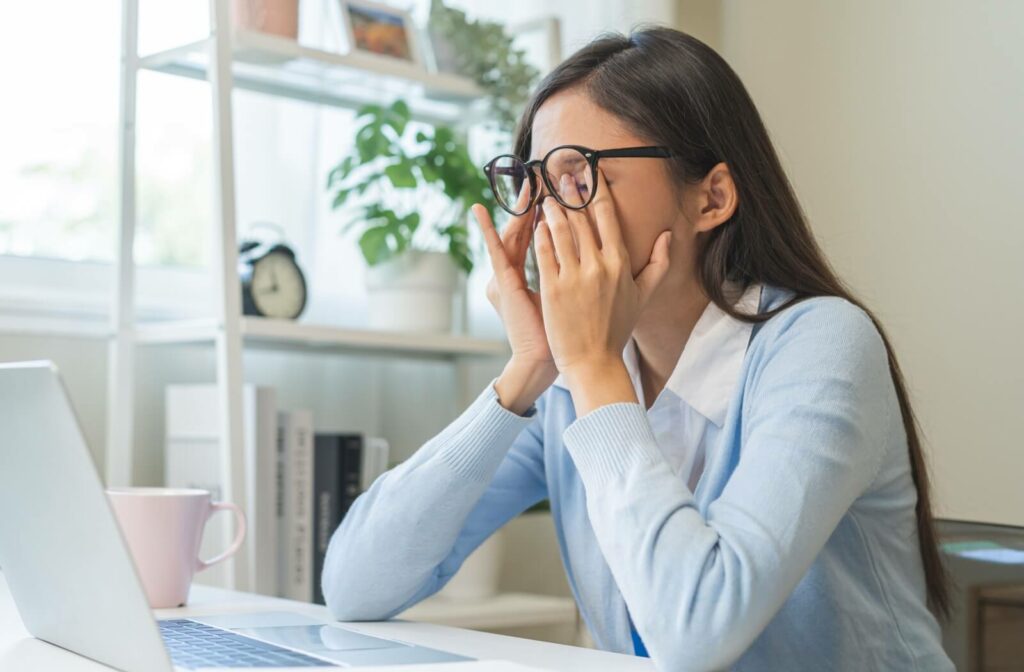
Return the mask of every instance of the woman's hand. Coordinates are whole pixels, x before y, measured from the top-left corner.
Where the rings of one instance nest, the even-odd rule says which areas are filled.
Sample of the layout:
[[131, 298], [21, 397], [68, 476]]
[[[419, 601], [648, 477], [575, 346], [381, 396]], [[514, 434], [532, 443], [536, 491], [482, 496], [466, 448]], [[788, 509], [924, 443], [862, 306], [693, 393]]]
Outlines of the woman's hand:
[[[486, 243], [494, 274], [487, 286], [487, 296], [503, 321], [513, 356], [496, 384], [501, 404], [521, 415], [558, 376], [545, 333], [540, 296], [528, 288], [525, 275], [525, 260], [533, 232], [534, 208], [511, 219], [500, 237], [485, 207], [475, 203], [472, 210], [478, 221]], [[528, 195], [525, 183], [518, 202], [523, 205]]]
[[[551, 197], [542, 202], [547, 221], [537, 227], [535, 245], [538, 259], [544, 325], [555, 366], [564, 376], [572, 393], [578, 417], [600, 405], [617, 401], [638, 401], [622, 359], [622, 353], [647, 301], [668, 270], [670, 231], [663, 232], [656, 240], [648, 263], [635, 279], [632, 274], [629, 256], [623, 242], [612, 195], [599, 168], [595, 198], [584, 211], [564, 208]], [[564, 178], [558, 187], [568, 203], [583, 203], [575, 183]], [[600, 248], [587, 212], [593, 215], [601, 244]]]

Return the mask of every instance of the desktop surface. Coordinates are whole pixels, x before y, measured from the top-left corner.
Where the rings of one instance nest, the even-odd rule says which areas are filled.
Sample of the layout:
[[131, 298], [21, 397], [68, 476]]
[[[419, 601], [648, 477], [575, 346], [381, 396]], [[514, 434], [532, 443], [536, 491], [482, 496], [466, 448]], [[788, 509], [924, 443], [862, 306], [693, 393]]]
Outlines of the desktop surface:
[[[506, 660], [548, 670], [587, 670], [595, 672], [650, 672], [655, 669], [650, 659], [432, 624], [398, 620], [352, 623], [345, 626], [367, 634], [424, 645], [483, 660]], [[57, 672], [96, 672], [110, 668], [34, 638], [25, 629], [0, 571], [0, 670], [45, 670]], [[161, 619], [262, 610], [285, 610], [330, 620], [326, 607], [278, 598], [193, 584], [187, 607], [154, 610], [154, 615]], [[421, 666], [411, 665], [406, 668], [412, 672]]]

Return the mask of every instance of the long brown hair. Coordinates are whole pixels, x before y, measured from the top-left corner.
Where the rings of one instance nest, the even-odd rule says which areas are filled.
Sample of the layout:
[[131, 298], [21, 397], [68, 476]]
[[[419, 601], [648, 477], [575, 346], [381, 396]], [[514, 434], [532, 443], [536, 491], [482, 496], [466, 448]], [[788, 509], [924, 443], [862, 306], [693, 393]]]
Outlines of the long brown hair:
[[[629, 35], [604, 33], [570, 56], [544, 78], [528, 102], [516, 132], [515, 151], [520, 157], [530, 157], [533, 118], [543, 102], [560, 90], [579, 87], [599, 106], [611, 113], [642, 137], [675, 150], [668, 165], [677, 184], [699, 182], [719, 161], [727, 163], [739, 193], [739, 206], [731, 219], [709, 232], [698, 252], [698, 271], [703, 291], [717, 306], [735, 318], [760, 323], [795, 303], [816, 296], [840, 296], [866, 311], [883, 338], [907, 439], [912, 477], [917, 489], [916, 520], [929, 606], [938, 617], [948, 617], [950, 606], [949, 579], [938, 550], [930, 499], [930, 486], [918, 429], [899, 364], [883, 328], [875, 316], [854, 297], [827, 262], [812, 233], [792, 187], [783, 170], [758, 111], [738, 76], [718, 53], [699, 40], [681, 31], [663, 27], [638, 28]], [[745, 285], [752, 282], [766, 283], [794, 291], [793, 299], [771, 311], [750, 315], [737, 312], [722, 291], [727, 280]]]

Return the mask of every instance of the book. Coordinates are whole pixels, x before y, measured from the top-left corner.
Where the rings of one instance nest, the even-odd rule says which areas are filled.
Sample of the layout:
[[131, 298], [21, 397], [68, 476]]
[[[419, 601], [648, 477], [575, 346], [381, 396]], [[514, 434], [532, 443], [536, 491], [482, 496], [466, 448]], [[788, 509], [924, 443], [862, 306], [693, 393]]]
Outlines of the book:
[[335, 526], [339, 525], [354, 501], [362, 492], [362, 476], [364, 445], [364, 436], [360, 434], [348, 434], [341, 436], [344, 447], [343, 452], [343, 457], [340, 467], [341, 499], [338, 520]]
[[[340, 522], [342, 513], [344, 465], [346, 457], [347, 435], [333, 434], [314, 434], [314, 476], [313, 499], [314, 503], [313, 520], [313, 553], [312, 557], [313, 589], [309, 599], [318, 604], [325, 603], [320, 583], [327, 547], [334, 531]], [[360, 435], [353, 435], [358, 439]]]
[[387, 441], [379, 437], [369, 437], [359, 433], [317, 433], [314, 440], [315, 452], [315, 467], [313, 495], [314, 509], [312, 570], [313, 578], [313, 591], [309, 599], [318, 604], [326, 603], [320, 586], [327, 548], [331, 538], [354, 502], [386, 468], [389, 449]]
[[314, 485], [313, 422], [311, 410], [295, 410], [278, 414], [279, 436], [278, 452], [281, 475], [279, 481], [284, 490], [280, 494], [281, 507], [279, 520], [279, 596], [308, 602], [312, 600], [314, 582], [312, 551], [314, 522], [313, 491]]
[[366, 491], [378, 477], [388, 470], [388, 464], [390, 448], [387, 440], [382, 437], [365, 436], [364, 440], [362, 460], [361, 491]]
[[[245, 511], [248, 531], [244, 548], [248, 553], [250, 576], [236, 576], [235, 584], [231, 584], [233, 557], [196, 575], [196, 581], [208, 585], [252, 591], [268, 595], [277, 595], [278, 525], [275, 511], [276, 473], [275, 439], [276, 433], [276, 391], [271, 387], [244, 385], [242, 395], [245, 462], [246, 502], [235, 502]], [[214, 501], [221, 501], [223, 497], [220, 402], [216, 385], [209, 384], [168, 385], [165, 391], [165, 484], [170, 487], [198, 488], [209, 490]], [[213, 516], [206, 526], [200, 549], [200, 558], [209, 558], [227, 548], [235, 534], [230, 516]]]

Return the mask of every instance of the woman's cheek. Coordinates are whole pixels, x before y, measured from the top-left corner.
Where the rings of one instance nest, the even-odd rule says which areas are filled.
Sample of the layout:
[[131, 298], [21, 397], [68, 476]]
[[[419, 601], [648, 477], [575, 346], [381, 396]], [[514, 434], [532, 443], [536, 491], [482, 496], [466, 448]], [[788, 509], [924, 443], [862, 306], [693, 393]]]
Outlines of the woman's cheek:
[[646, 237], [643, 233], [640, 222], [633, 217], [625, 216], [621, 216], [618, 222], [622, 230], [623, 242], [630, 257], [630, 266], [635, 277], [646, 264], [646, 260], [639, 258], [643, 243], [641, 239]]

